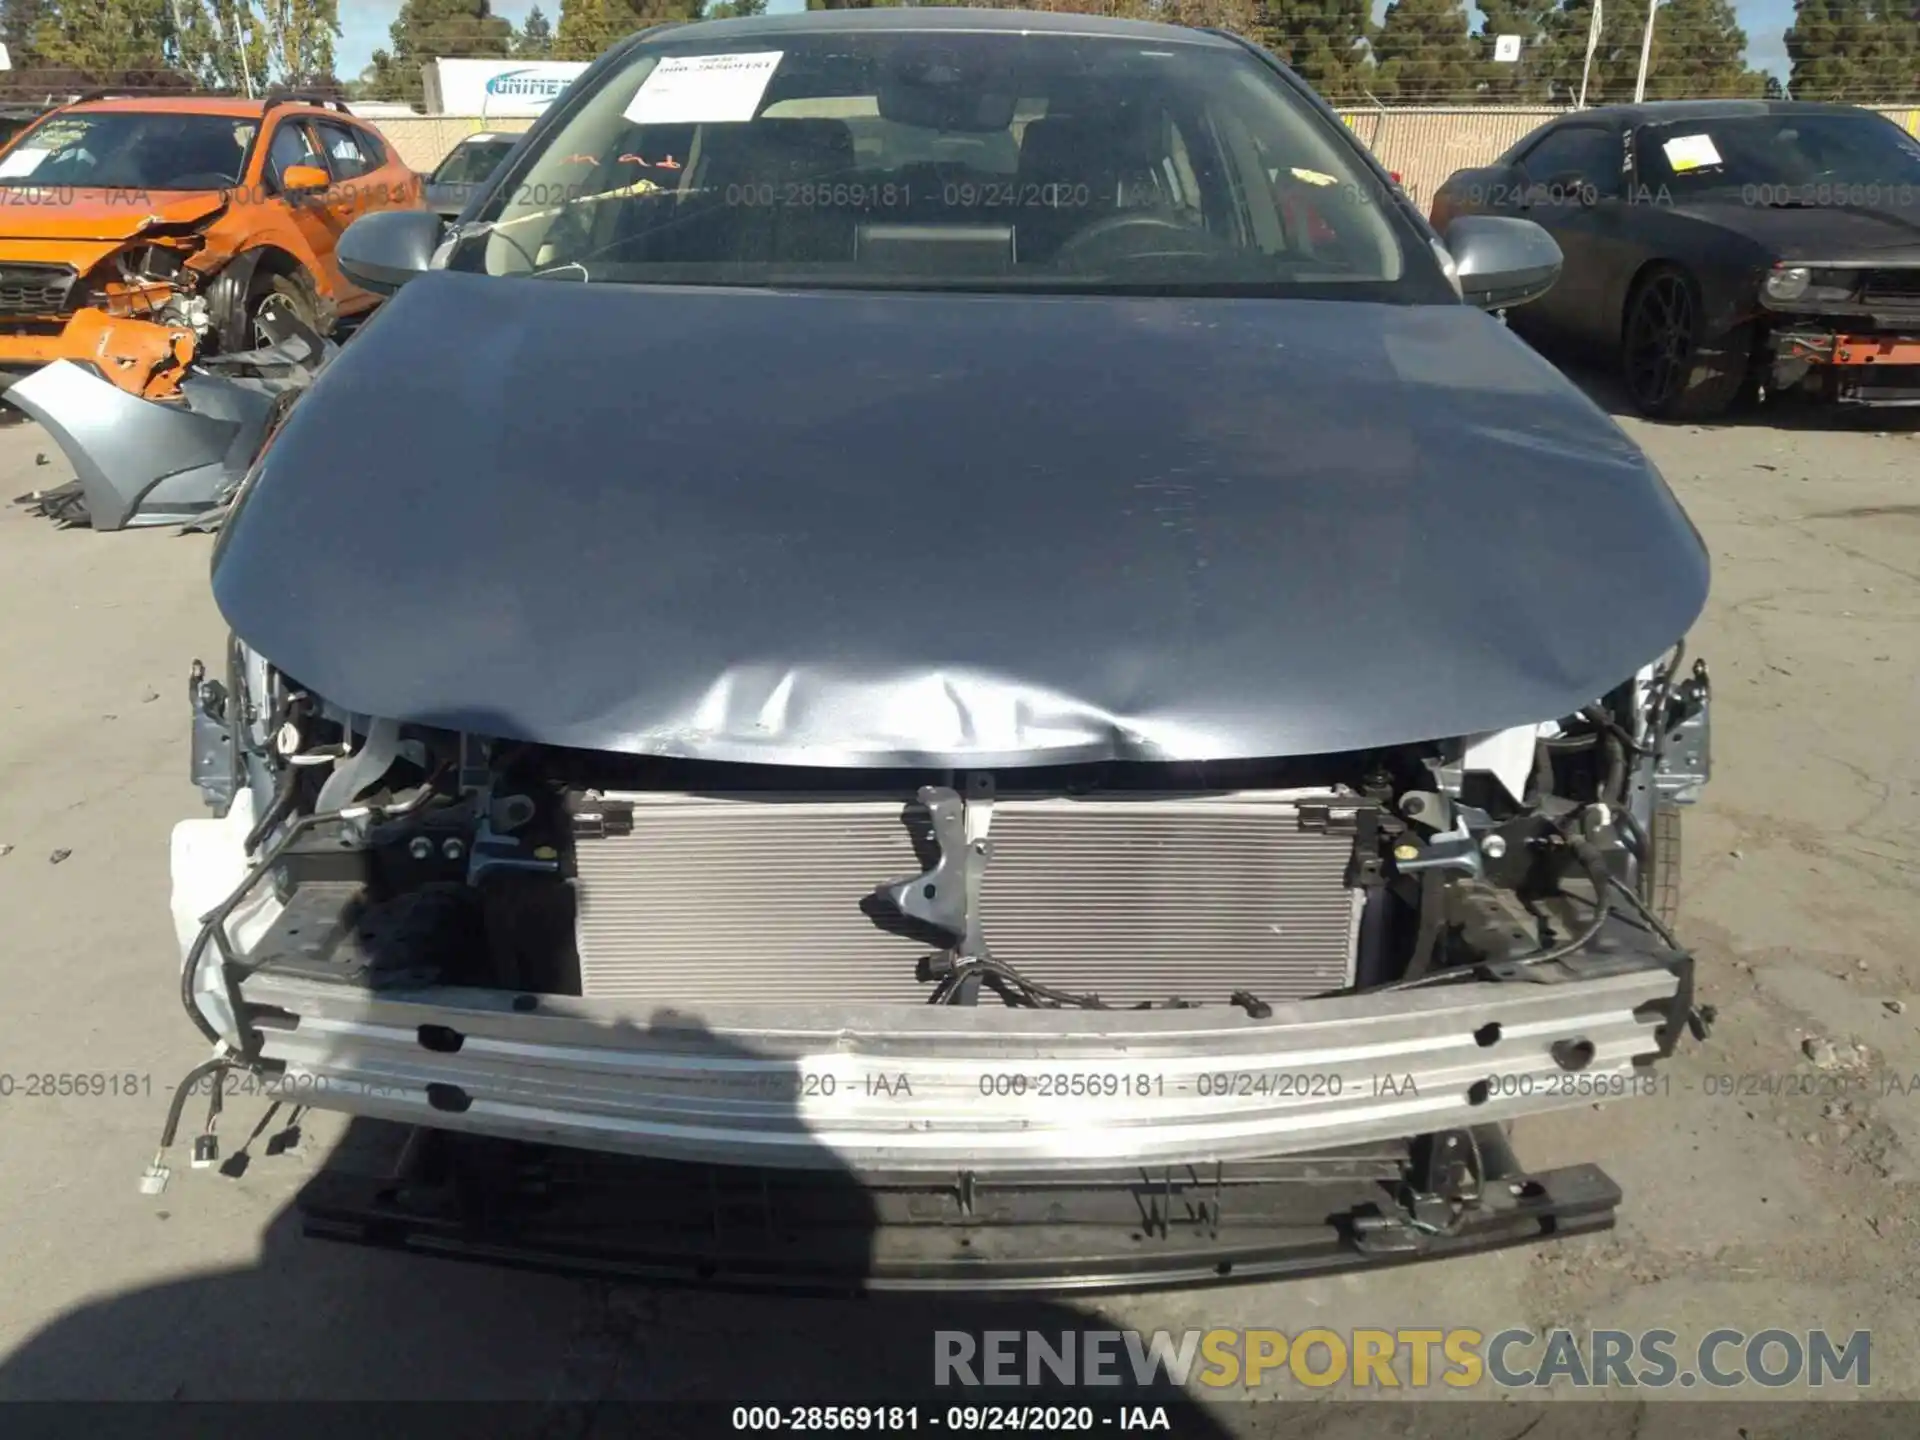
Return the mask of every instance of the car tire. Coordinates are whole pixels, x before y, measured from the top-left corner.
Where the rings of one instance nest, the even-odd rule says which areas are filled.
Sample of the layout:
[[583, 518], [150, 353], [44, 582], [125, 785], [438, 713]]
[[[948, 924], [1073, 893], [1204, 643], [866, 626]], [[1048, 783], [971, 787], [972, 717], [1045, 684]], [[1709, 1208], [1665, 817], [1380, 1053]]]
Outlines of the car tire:
[[1682, 809], [1673, 804], [1657, 804], [1654, 810], [1648, 844], [1649, 852], [1640, 868], [1639, 894], [1661, 924], [1671, 931], [1677, 927], [1681, 899]]
[[1705, 420], [1726, 414], [1753, 392], [1753, 327], [1744, 324], [1722, 332], [1707, 332], [1704, 301], [1695, 278], [1677, 266], [1658, 265], [1640, 277], [1628, 297], [1622, 320], [1620, 354], [1621, 377], [1634, 407], [1651, 418], [1674, 420]]
[[263, 348], [271, 342], [258, 330], [258, 321], [261, 311], [272, 305], [281, 306], [291, 311], [296, 319], [311, 329], [319, 330], [317, 315], [318, 308], [313, 290], [304, 277], [268, 272], [257, 277], [249, 295], [246, 311], [247, 348]]

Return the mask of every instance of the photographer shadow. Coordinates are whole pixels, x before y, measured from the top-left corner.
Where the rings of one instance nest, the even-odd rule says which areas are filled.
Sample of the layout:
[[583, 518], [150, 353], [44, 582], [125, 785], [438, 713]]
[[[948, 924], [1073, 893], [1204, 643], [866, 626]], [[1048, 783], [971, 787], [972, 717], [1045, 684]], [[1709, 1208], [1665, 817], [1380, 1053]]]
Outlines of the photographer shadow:
[[[1049, 1347], [1115, 1325], [1044, 1295], [992, 1295], [985, 1260], [980, 1288], [967, 1283], [967, 1254], [994, 1242], [947, 1220], [934, 1202], [870, 1188], [825, 1149], [804, 1157], [804, 1171], [755, 1172], [614, 1158], [576, 1150], [461, 1139], [356, 1116], [316, 1163], [305, 1158], [332, 1117], [309, 1111], [294, 1131], [263, 1126], [223, 1168], [244, 1177], [224, 1196], [208, 1197], [211, 1173], [177, 1177], [171, 1194], [146, 1204], [226, 1210], [290, 1162], [313, 1168], [301, 1197], [270, 1214], [255, 1262], [85, 1301], [26, 1338], [0, 1361], [0, 1400], [413, 1400], [493, 1402], [483, 1416], [487, 1434], [673, 1433], [660, 1400], [732, 1405], [918, 1405], [920, 1429], [952, 1405], [1174, 1403], [1182, 1394], [1162, 1373], [1136, 1384], [1124, 1345], [1109, 1342], [1111, 1384], [1064, 1384], [1045, 1367], [1012, 1383], [966, 1385], [967, 1367], [939, 1375], [938, 1356], [973, 1349], [971, 1374], [985, 1380], [984, 1332], [1039, 1331]], [[764, 1077], [770, 1057], [720, 1046], [682, 1017], [655, 1016], [644, 1029], [718, 1057], [754, 1061]], [[309, 1217], [351, 1214], [364, 1220], [354, 1245], [309, 1235]], [[903, 1293], [885, 1288], [936, 1270], [956, 1277], [936, 1293]], [[1213, 1419], [1189, 1409], [1178, 1424], [1181, 1436], [1226, 1435]], [[807, 1135], [797, 1100], [779, 1121], [790, 1137]], [[169, 1411], [139, 1406], [143, 1435]], [[798, 1096], [797, 1070], [775, 1092]], [[574, 1407], [558, 1432], [553, 1406]]]

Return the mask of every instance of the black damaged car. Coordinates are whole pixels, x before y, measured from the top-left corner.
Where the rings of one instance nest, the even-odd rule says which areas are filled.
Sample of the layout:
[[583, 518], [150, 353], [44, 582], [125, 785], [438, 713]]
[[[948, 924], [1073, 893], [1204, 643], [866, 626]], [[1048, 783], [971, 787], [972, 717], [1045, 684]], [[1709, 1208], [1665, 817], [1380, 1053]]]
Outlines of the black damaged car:
[[[395, 292], [274, 430], [220, 533], [211, 582], [234, 637], [225, 671], [196, 683], [196, 775], [217, 816], [177, 827], [173, 877], [183, 1003], [216, 1059], [301, 1102], [468, 1135], [695, 1166], [700, 1179], [838, 1170], [944, 1228], [893, 1276], [1141, 1278], [1156, 1261], [1073, 1258], [1072, 1187], [1205, 1187], [1167, 1263], [1179, 1275], [1241, 1275], [1217, 1203], [1223, 1189], [1312, 1174], [1363, 1183], [1370, 1210], [1326, 1243], [1390, 1256], [1604, 1224], [1618, 1192], [1591, 1166], [1529, 1178], [1503, 1150], [1502, 1121], [1636, 1093], [1694, 1016], [1690, 961], [1673, 930], [1679, 811], [1707, 777], [1707, 676], [1679, 646], [1708, 592], [1703, 544], [1653, 465], [1606, 415], [1488, 313], [1549, 292], [1560, 255], [1527, 219], [1465, 217], [1437, 236], [1331, 111], [1271, 56], [1223, 34], [1065, 15], [882, 8], [665, 26], [614, 47], [542, 119], [453, 230], [427, 212], [363, 217], [339, 248], [355, 280]], [[1004, 1211], [977, 1197], [1042, 1184], [1042, 1250], [953, 1248]], [[1145, 1237], [1132, 1201], [1106, 1212], [1108, 1255]], [[709, 1246], [783, 1235], [786, 1219], [696, 1231]]]
[[1436, 194], [1430, 218], [1442, 227], [1467, 214], [1529, 217], [1551, 232], [1565, 255], [1565, 271], [1548, 297], [1513, 316], [1514, 329], [1529, 337], [1597, 352], [1613, 361], [1635, 406], [1652, 417], [1702, 419], [1772, 393], [1872, 406], [1920, 406], [1920, 142], [1882, 114], [1848, 105], [1757, 101], [1683, 101], [1601, 107], [1558, 118], [1529, 135], [1492, 166], [1458, 172]]

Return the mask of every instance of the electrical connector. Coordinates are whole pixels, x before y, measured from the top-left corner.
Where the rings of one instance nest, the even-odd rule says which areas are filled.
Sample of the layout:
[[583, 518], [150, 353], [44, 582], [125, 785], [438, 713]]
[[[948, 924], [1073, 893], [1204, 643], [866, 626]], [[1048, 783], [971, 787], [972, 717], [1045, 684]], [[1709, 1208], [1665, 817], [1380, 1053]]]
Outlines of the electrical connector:
[[958, 962], [952, 952], [940, 952], [922, 956], [917, 966], [918, 978], [923, 982], [943, 979], [954, 973]]

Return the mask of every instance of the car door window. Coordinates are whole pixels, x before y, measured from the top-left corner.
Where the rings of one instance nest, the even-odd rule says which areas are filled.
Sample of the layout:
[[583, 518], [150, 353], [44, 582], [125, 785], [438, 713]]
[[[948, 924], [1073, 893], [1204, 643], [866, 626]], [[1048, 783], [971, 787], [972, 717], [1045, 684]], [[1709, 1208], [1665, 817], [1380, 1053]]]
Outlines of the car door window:
[[[1622, 149], [1618, 133], [1598, 126], [1571, 126], [1550, 133], [1522, 156], [1520, 163], [1530, 183], [1536, 187], [1566, 187], [1575, 182], [1589, 186], [1601, 196], [1619, 193]], [[1562, 198], [1571, 200], [1579, 197], [1549, 193], [1543, 197], [1549, 203]]]
[[296, 120], [284, 121], [276, 127], [268, 151], [266, 177], [269, 184], [275, 191], [284, 189], [282, 177], [285, 170], [296, 165], [317, 166], [324, 168], [325, 164], [304, 124]]
[[[498, 141], [468, 141], [456, 148], [432, 174], [431, 183], [442, 185], [475, 184], [488, 179], [512, 148], [512, 142]], [[860, 142], [856, 135], [856, 149]]]
[[356, 138], [365, 157], [369, 170], [376, 169], [386, 164], [390, 158], [382, 137], [358, 126], [347, 127]]
[[378, 166], [379, 160], [369, 154], [362, 140], [354, 130], [346, 126], [328, 122], [315, 122], [314, 126], [325, 149], [326, 161], [336, 182], [359, 178]]

